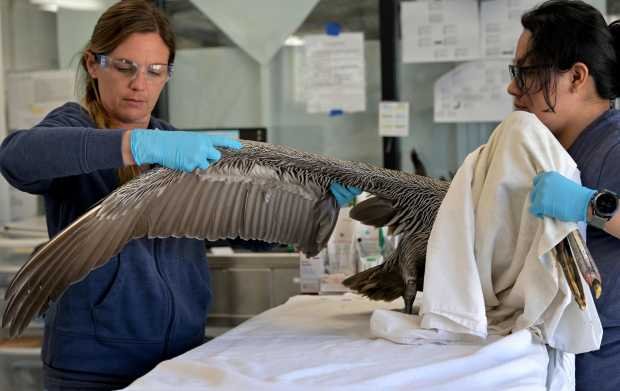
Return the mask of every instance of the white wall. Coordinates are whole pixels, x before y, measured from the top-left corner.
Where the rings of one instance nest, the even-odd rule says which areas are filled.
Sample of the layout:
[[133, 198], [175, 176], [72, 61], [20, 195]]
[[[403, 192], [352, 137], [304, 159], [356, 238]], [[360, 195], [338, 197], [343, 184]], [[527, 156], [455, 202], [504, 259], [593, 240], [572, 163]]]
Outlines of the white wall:
[[[6, 72], [14, 72], [53, 69], [58, 68], [58, 57], [56, 45], [56, 14], [42, 11], [25, 0], [0, 0], [0, 8], [1, 40], [2, 46], [0, 70], [0, 91], [6, 91], [5, 78]], [[2, 177], [0, 183], [0, 224], [19, 218], [30, 216], [37, 213], [37, 197], [32, 195], [20, 192], [10, 187]], [[11, 98], [4, 93], [0, 99], [0, 138], [4, 138], [7, 133], [6, 100]], [[30, 207], [24, 209], [24, 204]]]
[[244, 52], [237, 48], [217, 47], [212, 48], [177, 50], [174, 74], [168, 85], [170, 98], [169, 103], [170, 120], [173, 125], [180, 128], [246, 127], [262, 126], [261, 119], [260, 66]]
[[60, 68], [76, 68], [79, 63], [80, 54], [90, 38], [97, 21], [106, 8], [115, 3], [115, 0], [100, 0], [105, 9], [97, 11], [78, 11], [61, 8], [57, 14], [57, 50]]
[[449, 123], [434, 123], [433, 118], [433, 89], [436, 79], [455, 67], [457, 63], [435, 63], [431, 64], [399, 64], [399, 85], [400, 99], [410, 103], [410, 136], [401, 139], [401, 168], [406, 171], [413, 170], [410, 154], [411, 149], [415, 148], [420, 158], [427, 168], [427, 174], [434, 177], [447, 176], [450, 171], [454, 171], [460, 163], [457, 156], [457, 125]]
[[2, 14], [4, 25], [3, 29], [6, 34], [2, 42], [3, 47], [5, 71], [20, 71], [33, 70], [54, 69], [58, 67], [58, 56], [56, 44], [56, 14], [42, 11], [25, 0], [3, 0], [2, 7]]
[[270, 142], [289, 145], [307, 151], [321, 153], [341, 159], [365, 161], [377, 165], [382, 165], [381, 139], [378, 135], [378, 106], [381, 94], [379, 43], [376, 41], [367, 41], [365, 45], [367, 93], [366, 112], [354, 113], [329, 118], [328, 113], [307, 114], [305, 103], [296, 99], [296, 87], [303, 82], [303, 70], [297, 63], [303, 56], [301, 47], [284, 47], [276, 55], [269, 66], [271, 75], [270, 92], [270, 123], [268, 133]]

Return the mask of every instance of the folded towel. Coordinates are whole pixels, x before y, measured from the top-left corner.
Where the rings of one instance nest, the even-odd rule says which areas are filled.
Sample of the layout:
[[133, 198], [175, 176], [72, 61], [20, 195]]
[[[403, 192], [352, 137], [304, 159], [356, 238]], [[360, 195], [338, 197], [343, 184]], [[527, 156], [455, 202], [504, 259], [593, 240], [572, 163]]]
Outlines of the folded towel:
[[431, 343], [440, 344], [482, 344], [496, 340], [500, 337], [498, 336], [490, 336], [486, 340], [474, 335], [434, 329], [425, 329], [421, 328], [421, 318], [417, 315], [409, 315], [401, 311], [382, 309], [378, 309], [373, 311], [370, 321], [371, 329], [373, 336], [386, 339], [399, 344], [418, 345]]

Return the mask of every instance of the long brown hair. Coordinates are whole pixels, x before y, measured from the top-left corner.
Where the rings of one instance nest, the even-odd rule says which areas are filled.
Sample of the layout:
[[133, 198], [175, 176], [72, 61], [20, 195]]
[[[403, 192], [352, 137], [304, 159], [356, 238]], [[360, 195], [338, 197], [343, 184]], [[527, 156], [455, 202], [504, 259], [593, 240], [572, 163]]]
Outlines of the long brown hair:
[[[87, 70], [86, 64], [88, 53], [110, 53], [133, 33], [158, 33], [169, 50], [168, 64], [174, 63], [176, 48], [175, 36], [167, 17], [152, 3], [146, 0], [122, 0], [110, 7], [102, 14], [94, 28], [91, 38], [82, 53], [78, 72], [82, 74], [79, 81], [83, 87], [82, 103], [98, 128], [110, 128], [110, 117], [103, 106], [100, 99], [97, 81], [91, 77]], [[118, 169], [119, 183], [122, 184], [140, 174], [139, 166], [128, 166]]]

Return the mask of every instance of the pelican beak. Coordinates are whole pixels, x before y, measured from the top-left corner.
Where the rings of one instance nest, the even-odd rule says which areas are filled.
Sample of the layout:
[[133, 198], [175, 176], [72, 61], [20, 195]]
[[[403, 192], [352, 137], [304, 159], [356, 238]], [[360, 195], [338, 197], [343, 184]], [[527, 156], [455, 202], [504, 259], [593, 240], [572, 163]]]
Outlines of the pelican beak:
[[602, 279], [594, 261], [579, 231], [575, 230], [568, 234], [555, 248], [554, 254], [564, 273], [570, 288], [580, 309], [585, 309], [586, 305], [585, 297], [579, 276], [579, 272], [588, 284], [593, 290], [596, 298], [598, 299], [602, 292]]
[[602, 292], [602, 280], [598, 269], [595, 262], [588, 249], [579, 231], [575, 230], [568, 235], [567, 238], [570, 250], [573, 256], [575, 262], [582, 275], [588, 284], [594, 290], [595, 296], [598, 300]]

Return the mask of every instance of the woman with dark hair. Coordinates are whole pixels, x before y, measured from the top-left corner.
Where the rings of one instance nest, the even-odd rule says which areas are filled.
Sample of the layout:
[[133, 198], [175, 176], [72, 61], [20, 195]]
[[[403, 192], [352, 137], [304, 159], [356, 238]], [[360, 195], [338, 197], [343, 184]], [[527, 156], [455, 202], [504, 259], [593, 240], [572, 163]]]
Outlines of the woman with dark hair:
[[518, 40], [514, 63], [510, 68], [512, 79], [507, 91], [513, 96], [515, 109], [533, 113], [547, 126], [576, 162], [581, 172], [582, 186], [554, 172], [541, 173], [534, 179], [530, 211], [538, 217], [547, 216], [566, 221], [587, 221], [587, 245], [600, 269], [605, 289], [596, 304], [604, 330], [603, 338], [600, 350], [576, 356], [576, 382], [578, 390], [620, 390], [620, 298], [620, 213], [616, 213], [620, 188], [620, 111], [613, 109], [615, 99], [620, 91], [620, 25], [616, 21], [608, 26], [600, 12], [582, 1], [552, 0], [539, 5], [522, 16], [523, 32]]
[[[43, 195], [49, 236], [55, 235], [120, 185], [154, 164], [185, 171], [204, 168], [221, 156], [216, 147], [241, 148], [239, 141], [200, 133], [177, 131], [169, 124], [155, 118], [151, 114], [163, 88], [172, 74], [175, 55], [175, 38], [168, 20], [152, 2], [144, 0], [123, 0], [108, 8], [99, 19], [81, 58], [84, 87], [82, 104], [68, 103], [54, 110], [34, 128], [15, 132], [7, 137], [0, 148], [0, 169], [7, 180], [20, 190]], [[211, 294], [204, 242], [190, 238], [142, 239], [130, 241], [118, 255], [80, 282], [70, 287], [57, 302], [51, 304], [45, 315], [45, 327], [42, 355], [44, 367], [44, 383], [47, 390], [105, 390], [123, 388], [161, 361], [180, 354], [202, 343]], [[334, 183], [333, 191], [339, 203], [349, 202], [356, 192]]]

